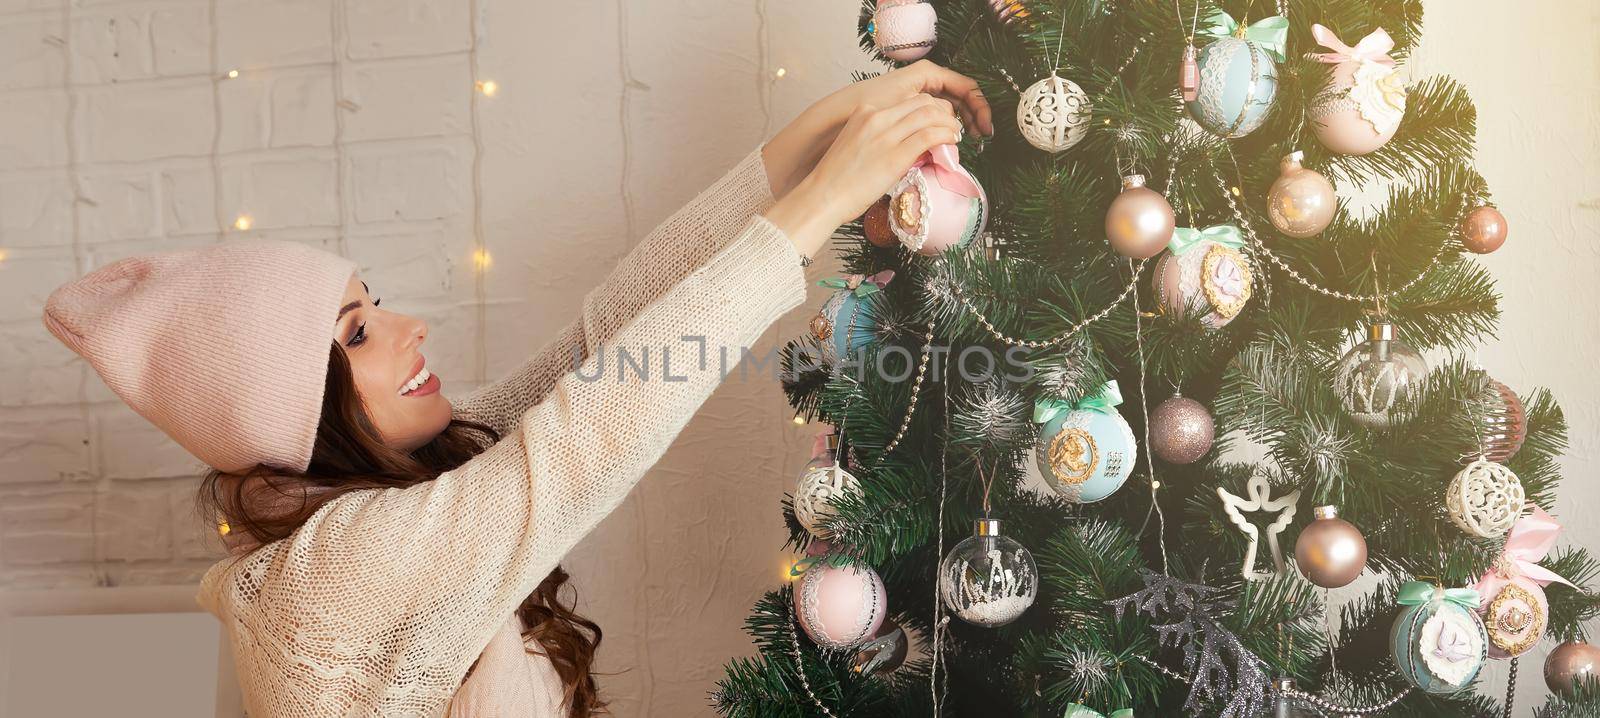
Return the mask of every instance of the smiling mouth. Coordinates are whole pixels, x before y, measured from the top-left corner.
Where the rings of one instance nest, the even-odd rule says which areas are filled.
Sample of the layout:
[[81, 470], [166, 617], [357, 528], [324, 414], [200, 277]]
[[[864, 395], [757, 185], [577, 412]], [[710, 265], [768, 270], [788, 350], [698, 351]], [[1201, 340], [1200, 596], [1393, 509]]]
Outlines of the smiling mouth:
[[[401, 386], [398, 392], [402, 397], [413, 392], [427, 384], [432, 376], [431, 372], [425, 366], [419, 366], [415, 374], [405, 384]], [[419, 358], [419, 365], [424, 363], [423, 359]]]

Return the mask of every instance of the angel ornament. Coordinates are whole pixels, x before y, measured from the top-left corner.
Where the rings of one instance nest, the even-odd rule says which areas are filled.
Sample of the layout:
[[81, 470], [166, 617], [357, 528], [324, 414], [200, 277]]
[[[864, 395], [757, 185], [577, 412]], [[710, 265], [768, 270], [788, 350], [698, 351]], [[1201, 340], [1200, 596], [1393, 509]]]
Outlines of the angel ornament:
[[[1245, 579], [1255, 581], [1270, 579], [1286, 570], [1278, 535], [1293, 522], [1300, 491], [1296, 490], [1276, 499], [1270, 498], [1271, 487], [1266, 476], [1258, 474], [1248, 480], [1246, 487], [1247, 498], [1242, 498], [1218, 486], [1217, 493], [1229, 518], [1248, 538], [1248, 544], [1241, 567], [1241, 574]], [[1273, 571], [1256, 571], [1255, 566], [1261, 530], [1245, 516], [1245, 512], [1273, 512], [1278, 515], [1266, 528], [1269, 549], [1273, 560]]]

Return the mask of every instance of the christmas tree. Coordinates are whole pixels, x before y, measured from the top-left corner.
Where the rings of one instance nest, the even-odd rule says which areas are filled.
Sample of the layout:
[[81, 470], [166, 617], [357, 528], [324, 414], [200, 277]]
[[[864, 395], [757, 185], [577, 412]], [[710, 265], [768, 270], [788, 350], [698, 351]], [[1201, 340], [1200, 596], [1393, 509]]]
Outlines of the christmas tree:
[[[1467, 359], [1500, 320], [1493, 281], [1471, 258], [1503, 243], [1507, 227], [1474, 163], [1474, 104], [1449, 77], [1409, 78], [1403, 64], [1421, 34], [1421, 0], [1121, 0], [888, 0], [860, 14], [861, 47], [895, 63], [927, 58], [977, 79], [996, 114], [996, 137], [964, 139], [958, 157], [930, 157], [839, 241], [850, 277], [827, 282], [837, 293], [784, 352], [786, 394], [800, 415], [835, 427], [782, 511], [798, 554], [794, 581], [765, 595], [746, 624], [761, 653], [729, 664], [712, 700], [724, 716], [1108, 716], [1129, 708], [1138, 715], [1509, 715], [1512, 696], [1484, 696], [1475, 678], [1485, 664], [1565, 641], [1545, 666], [1556, 691], [1538, 715], [1596, 715], [1600, 691], [1569, 674], [1596, 658], [1579, 625], [1600, 613], [1600, 600], [1586, 588], [1600, 575], [1600, 562], [1581, 548], [1552, 548], [1559, 527], [1549, 515], [1567, 432], [1560, 407], [1545, 390], [1506, 388]], [[1386, 195], [1364, 208], [1335, 199], [1335, 187]], [[1364, 575], [1359, 599], [1337, 602], [1330, 592]]]

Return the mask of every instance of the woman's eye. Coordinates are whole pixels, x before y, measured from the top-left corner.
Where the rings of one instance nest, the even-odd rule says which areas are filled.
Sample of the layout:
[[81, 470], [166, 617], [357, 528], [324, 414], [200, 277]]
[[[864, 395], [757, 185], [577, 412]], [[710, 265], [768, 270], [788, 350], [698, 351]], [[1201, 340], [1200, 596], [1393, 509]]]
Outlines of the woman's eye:
[[358, 326], [358, 328], [347, 344], [347, 346], [354, 346], [363, 342], [365, 338], [365, 324], [364, 322]]
[[379, 299], [376, 299], [372, 302], [374, 306], [377, 306], [381, 304], [382, 298], [377, 298]]

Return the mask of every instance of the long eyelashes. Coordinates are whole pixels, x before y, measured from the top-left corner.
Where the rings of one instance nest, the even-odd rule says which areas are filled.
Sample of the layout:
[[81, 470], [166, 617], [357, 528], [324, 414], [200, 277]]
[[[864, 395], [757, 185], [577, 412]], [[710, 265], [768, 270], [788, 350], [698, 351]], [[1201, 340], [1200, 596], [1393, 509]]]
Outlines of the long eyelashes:
[[[354, 346], [364, 342], [366, 337], [365, 328], [367, 323], [363, 322], [358, 327], [356, 331], [347, 343], [347, 346]], [[372, 302], [375, 307], [381, 304], [381, 297]]]

